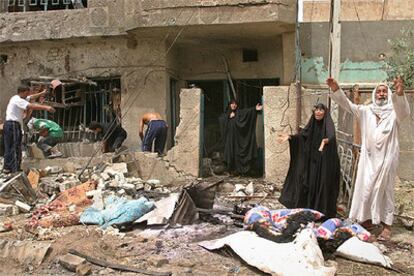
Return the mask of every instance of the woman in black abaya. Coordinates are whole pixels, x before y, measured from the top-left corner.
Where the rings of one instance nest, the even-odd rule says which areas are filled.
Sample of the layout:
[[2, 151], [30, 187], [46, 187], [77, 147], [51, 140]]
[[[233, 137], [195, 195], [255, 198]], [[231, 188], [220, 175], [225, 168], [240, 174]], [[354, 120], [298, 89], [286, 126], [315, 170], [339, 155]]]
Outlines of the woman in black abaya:
[[238, 104], [235, 100], [231, 100], [225, 113], [220, 118], [222, 141], [224, 148], [224, 159], [227, 166], [227, 170], [232, 173], [244, 175], [250, 171], [253, 162], [257, 157], [256, 134], [256, 122], [257, 112], [262, 110], [262, 105], [258, 104], [254, 107], [242, 109], [238, 109]]
[[289, 169], [279, 201], [288, 208], [310, 208], [321, 212], [325, 214], [325, 218], [336, 217], [336, 203], [339, 191], [340, 173], [340, 165], [337, 151], [337, 147], [334, 124], [328, 110], [324, 104], [319, 103], [314, 108], [313, 113], [306, 127], [296, 135], [280, 134], [278, 139], [281, 144], [289, 139], [291, 161]]

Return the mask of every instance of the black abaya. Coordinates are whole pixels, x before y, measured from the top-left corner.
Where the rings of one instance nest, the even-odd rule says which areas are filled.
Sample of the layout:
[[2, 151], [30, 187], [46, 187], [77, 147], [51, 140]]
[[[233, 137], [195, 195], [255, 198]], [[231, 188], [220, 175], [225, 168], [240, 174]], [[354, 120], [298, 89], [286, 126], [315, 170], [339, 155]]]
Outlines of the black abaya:
[[[293, 135], [289, 138], [291, 160], [289, 169], [279, 201], [288, 208], [310, 208], [321, 212], [325, 214], [325, 218], [336, 217], [336, 203], [339, 191], [340, 173], [340, 167], [335, 134], [335, 127], [330, 115], [327, 110], [324, 117], [321, 121], [317, 121], [312, 114], [312, 116], [307, 125], [299, 134]], [[328, 138], [329, 142], [325, 146], [322, 152], [318, 151], [323, 138]]]
[[220, 117], [221, 132], [224, 145], [224, 158], [227, 165], [227, 169], [230, 171], [235, 171], [240, 174], [245, 174], [250, 170], [252, 162], [256, 159], [257, 155], [256, 136], [256, 124], [257, 112], [255, 107], [233, 111], [235, 112], [235, 117], [231, 118], [230, 117], [231, 110], [227, 112]]

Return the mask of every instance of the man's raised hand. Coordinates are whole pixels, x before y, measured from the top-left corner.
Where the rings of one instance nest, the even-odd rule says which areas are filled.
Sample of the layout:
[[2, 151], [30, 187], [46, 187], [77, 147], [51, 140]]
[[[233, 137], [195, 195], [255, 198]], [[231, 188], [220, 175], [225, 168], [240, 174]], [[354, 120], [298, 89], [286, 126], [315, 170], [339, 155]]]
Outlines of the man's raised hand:
[[337, 91], [338, 89], [339, 91], [339, 86], [337, 81], [334, 78], [330, 77], [326, 80], [326, 83], [332, 91], [333, 92]]
[[260, 111], [264, 108], [263, 107], [259, 102], [256, 106], [256, 111]]
[[403, 80], [399, 75], [398, 77], [394, 79], [394, 88], [397, 95], [402, 96], [404, 92], [404, 84]]

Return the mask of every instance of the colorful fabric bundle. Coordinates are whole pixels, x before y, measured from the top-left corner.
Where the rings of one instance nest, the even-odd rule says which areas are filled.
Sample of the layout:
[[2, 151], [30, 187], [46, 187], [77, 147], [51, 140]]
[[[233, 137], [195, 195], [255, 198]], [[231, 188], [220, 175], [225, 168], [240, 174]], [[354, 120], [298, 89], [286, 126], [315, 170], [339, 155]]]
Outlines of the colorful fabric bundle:
[[303, 208], [291, 209], [287, 209], [269, 210], [268, 208], [261, 206], [253, 208], [247, 212], [244, 218], [244, 222], [245, 228], [251, 230], [254, 223], [259, 223], [263, 225], [267, 225], [270, 229], [268, 230], [279, 232], [286, 228], [287, 222], [288, 217], [298, 213], [308, 211], [314, 214], [315, 218], [318, 220], [324, 216], [323, 214], [317, 211], [310, 209]]
[[337, 218], [333, 218], [326, 221], [315, 230], [316, 236], [325, 239], [333, 239], [336, 231], [344, 231], [348, 232], [352, 235], [358, 237], [360, 240], [365, 241], [369, 240], [371, 234], [365, 229], [360, 225], [356, 223], [351, 223], [345, 219], [344, 221]]

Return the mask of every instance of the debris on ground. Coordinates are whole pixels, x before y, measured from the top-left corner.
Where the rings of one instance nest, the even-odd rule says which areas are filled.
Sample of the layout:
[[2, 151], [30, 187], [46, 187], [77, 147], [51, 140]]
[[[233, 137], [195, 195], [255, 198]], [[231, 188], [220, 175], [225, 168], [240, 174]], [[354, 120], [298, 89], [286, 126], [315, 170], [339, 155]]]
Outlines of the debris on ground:
[[[166, 182], [162, 176], [142, 177], [121, 153], [112, 159], [86, 168], [81, 176], [82, 167], [72, 161], [41, 168], [32, 168], [14, 175], [0, 175], [0, 273], [64, 274], [68, 271], [82, 275], [96, 275], [133, 272], [148, 275], [172, 275], [200, 274], [223, 275], [233, 273], [248, 275], [264, 272], [285, 275], [321, 275], [352, 274], [353, 267], [358, 267], [358, 272], [382, 275], [402, 266], [407, 273], [414, 273], [414, 268], [412, 264], [414, 241], [412, 237], [413, 215], [409, 199], [400, 200], [396, 215], [395, 236], [390, 242], [366, 243], [371, 234], [353, 222], [338, 218], [320, 221], [321, 214], [286, 209], [277, 201], [282, 187], [281, 183], [269, 183], [261, 179], [244, 177], [216, 176], [222, 165], [217, 157], [210, 165], [213, 176], [208, 178], [187, 178], [176, 183]], [[400, 182], [397, 190], [408, 193], [407, 183]]]
[[288, 243], [277, 243], [259, 237], [254, 233], [250, 231], [245, 231], [239, 232], [218, 240], [202, 242], [199, 245], [209, 250], [215, 250], [221, 248], [226, 245], [232, 248], [235, 253], [241, 257], [244, 261], [266, 273], [278, 275], [335, 275], [336, 267], [325, 267], [324, 260], [321, 251], [316, 240], [316, 237], [312, 230], [308, 229], [299, 233], [294, 242]]

